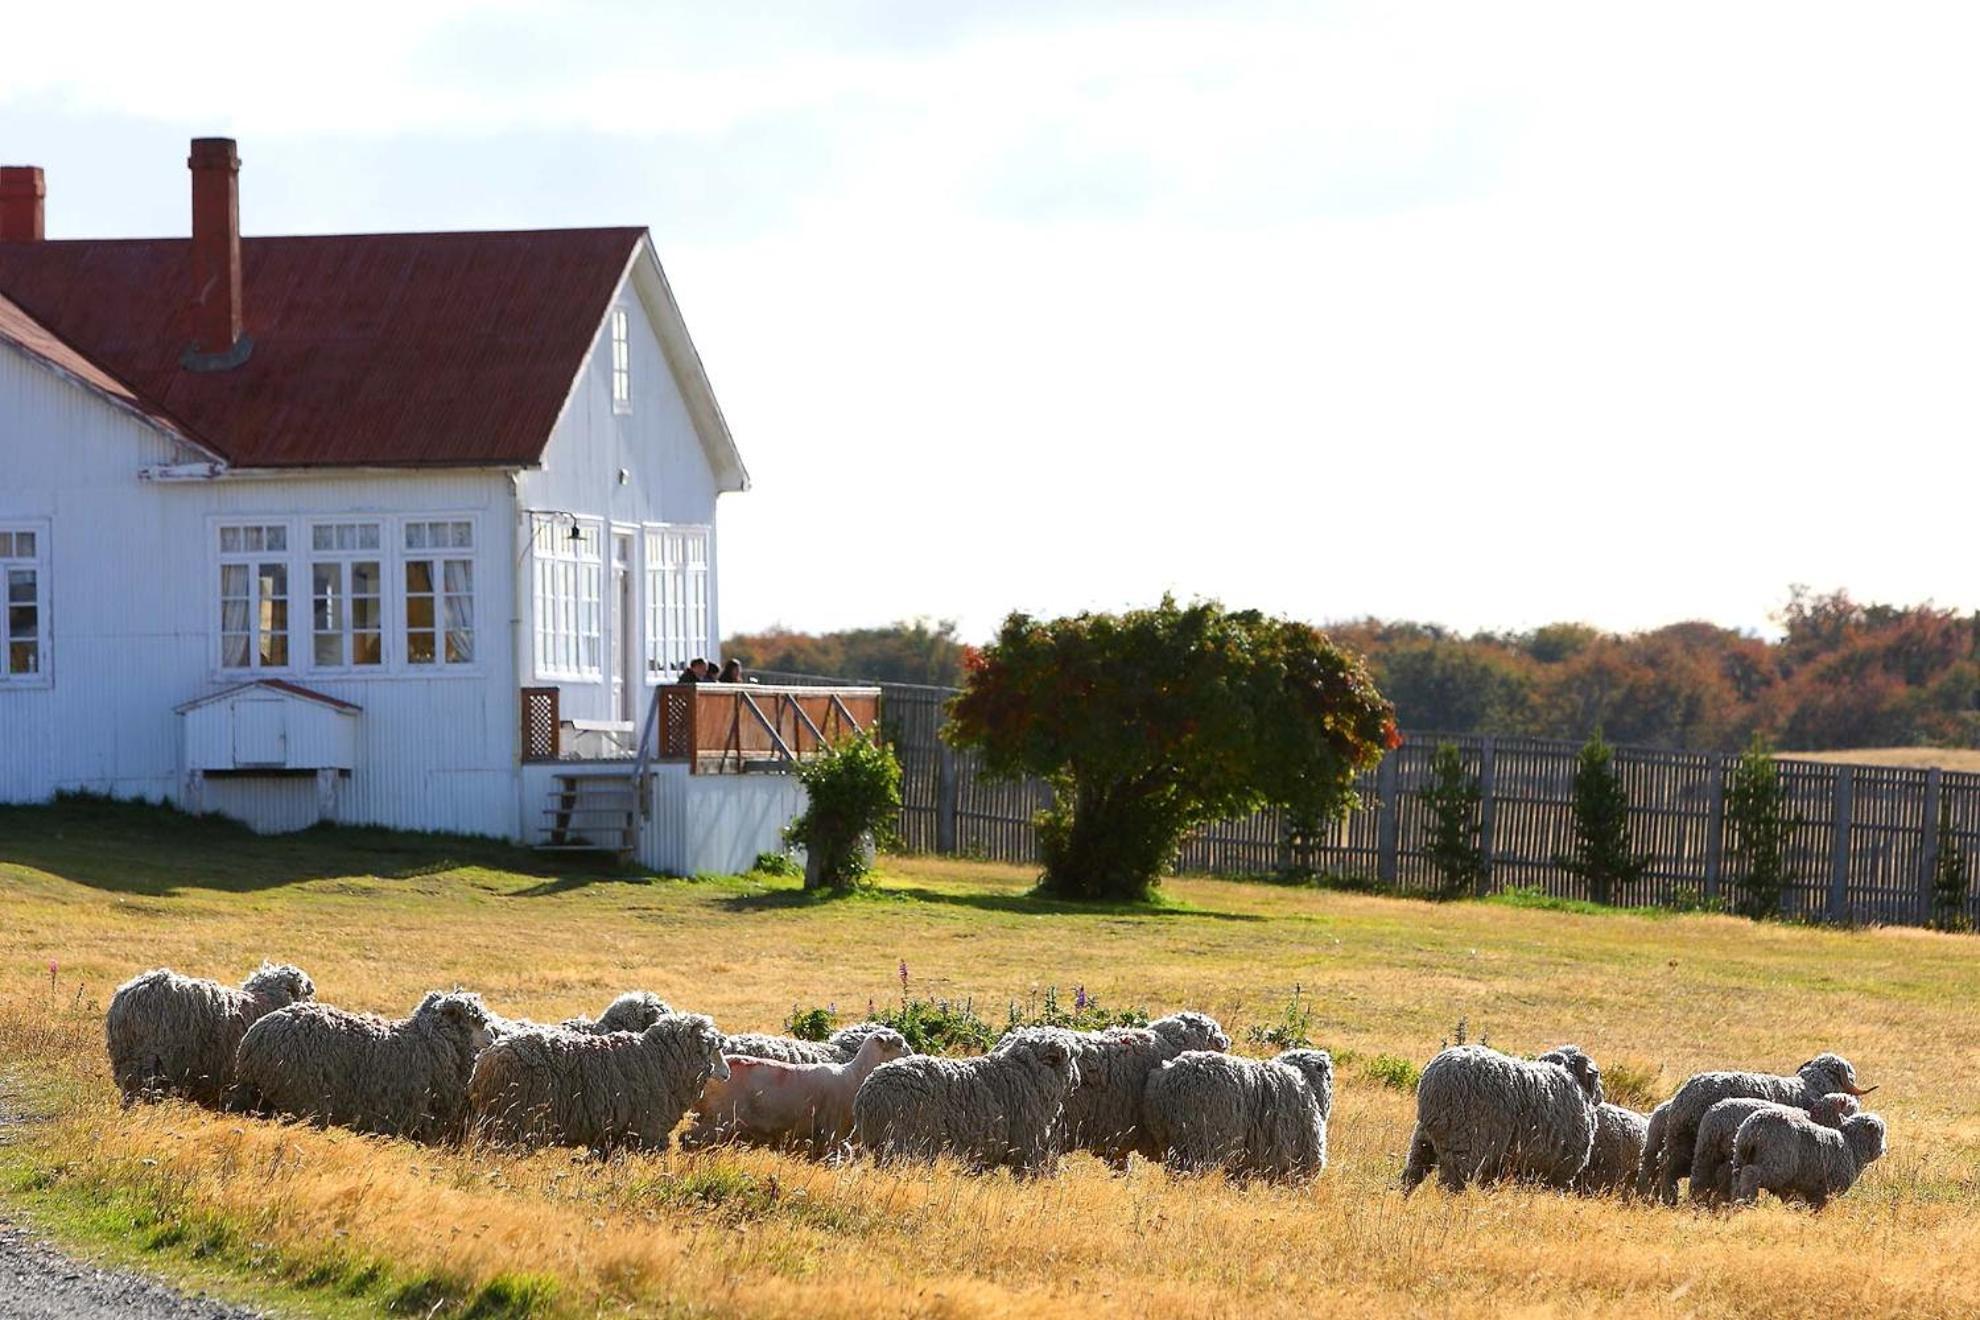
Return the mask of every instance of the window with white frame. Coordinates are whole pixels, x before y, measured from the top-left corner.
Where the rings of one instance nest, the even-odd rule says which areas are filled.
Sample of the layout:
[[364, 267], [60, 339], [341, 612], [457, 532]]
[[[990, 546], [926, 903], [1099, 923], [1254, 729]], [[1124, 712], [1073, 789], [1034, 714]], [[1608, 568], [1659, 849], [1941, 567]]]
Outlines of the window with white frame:
[[284, 669], [290, 665], [288, 528], [282, 523], [247, 523], [219, 525], [220, 664], [223, 669]]
[[611, 352], [611, 382], [613, 411], [618, 414], [626, 414], [631, 412], [629, 319], [626, 309], [614, 307], [610, 316]]
[[597, 678], [602, 674], [603, 637], [602, 630], [602, 529], [598, 524], [572, 520], [567, 516], [533, 514], [532, 537], [532, 578], [534, 665], [537, 676]]
[[661, 681], [683, 669], [695, 657], [710, 657], [709, 584], [709, 530], [706, 526], [666, 525], [645, 528], [646, 615], [645, 620], [646, 664], [649, 681]]
[[316, 669], [370, 668], [384, 664], [383, 623], [383, 542], [381, 524], [375, 521], [315, 523], [310, 528], [311, 625], [312, 633], [311, 662]]
[[46, 537], [40, 528], [0, 526], [0, 596], [4, 596], [4, 625], [0, 630], [0, 685], [42, 682], [47, 670], [47, 552]]
[[466, 520], [411, 520], [403, 524], [404, 624], [405, 663], [416, 667], [470, 665], [475, 659], [475, 628], [473, 523]]

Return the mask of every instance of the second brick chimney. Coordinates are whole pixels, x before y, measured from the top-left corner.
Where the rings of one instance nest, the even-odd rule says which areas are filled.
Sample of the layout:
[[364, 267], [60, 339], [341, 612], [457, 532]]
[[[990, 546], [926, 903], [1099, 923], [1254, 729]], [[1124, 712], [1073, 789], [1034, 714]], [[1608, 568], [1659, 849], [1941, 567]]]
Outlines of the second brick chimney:
[[197, 138], [192, 140], [188, 163], [192, 178], [192, 343], [180, 360], [187, 369], [208, 371], [229, 369], [247, 360], [253, 342], [243, 333], [242, 280], [238, 193], [239, 158], [233, 138]]
[[36, 166], [0, 166], [0, 242], [38, 242], [44, 239], [44, 199], [46, 191], [43, 170]]

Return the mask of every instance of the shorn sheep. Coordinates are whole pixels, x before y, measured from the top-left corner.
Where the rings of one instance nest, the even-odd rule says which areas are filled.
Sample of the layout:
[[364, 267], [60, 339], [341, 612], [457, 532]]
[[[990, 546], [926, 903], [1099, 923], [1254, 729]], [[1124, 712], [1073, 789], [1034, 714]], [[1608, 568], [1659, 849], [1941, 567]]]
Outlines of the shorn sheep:
[[390, 1020], [315, 1003], [297, 1004], [263, 1017], [243, 1035], [236, 1061], [236, 1085], [229, 1107], [282, 1114], [360, 1131], [430, 1142], [457, 1137], [465, 1111], [467, 1085], [476, 1057], [491, 1041], [490, 1016], [476, 994], [429, 992], [406, 1019]]
[[1406, 1194], [1416, 1188], [1434, 1166], [1445, 1189], [1462, 1192], [1469, 1181], [1491, 1182], [1504, 1178], [1533, 1179], [1559, 1188], [1570, 1188], [1589, 1162], [1597, 1125], [1597, 1110], [1604, 1098], [1598, 1067], [1575, 1046], [1562, 1046], [1527, 1062], [1475, 1044], [1445, 1048], [1426, 1065], [1417, 1087], [1417, 1119], [1401, 1184]]
[[1650, 1117], [1632, 1110], [1606, 1102], [1597, 1107], [1595, 1134], [1587, 1164], [1573, 1182], [1573, 1190], [1590, 1195], [1632, 1191], [1636, 1185]]
[[1672, 1095], [1662, 1142], [1656, 1146], [1645, 1144], [1643, 1181], [1653, 1187], [1656, 1196], [1667, 1204], [1675, 1204], [1678, 1180], [1688, 1176], [1695, 1156], [1695, 1141], [1699, 1123], [1714, 1103], [1734, 1097], [1767, 1100], [1805, 1110], [1826, 1094], [1841, 1093], [1859, 1097], [1876, 1088], [1858, 1088], [1852, 1064], [1834, 1053], [1824, 1053], [1803, 1063], [1794, 1075], [1782, 1076], [1748, 1072], [1718, 1071], [1693, 1075]]
[[853, 1099], [866, 1078], [881, 1064], [909, 1055], [906, 1039], [893, 1029], [868, 1034], [849, 1063], [795, 1063], [728, 1055], [729, 1077], [708, 1082], [694, 1108], [694, 1121], [681, 1141], [691, 1148], [723, 1140], [801, 1150], [819, 1159], [843, 1148], [851, 1137]]
[[1741, 1124], [1735, 1139], [1734, 1179], [1738, 1201], [1751, 1204], [1761, 1190], [1771, 1191], [1784, 1200], [1801, 1200], [1818, 1210], [1851, 1187], [1866, 1166], [1885, 1154], [1886, 1130], [1882, 1118], [1874, 1114], [1858, 1114], [1843, 1121], [1839, 1130], [1825, 1127], [1803, 1112], [1781, 1108], [1754, 1113]]
[[826, 1041], [808, 1041], [786, 1036], [762, 1033], [743, 1033], [730, 1036], [725, 1051], [728, 1055], [791, 1063], [814, 1064], [840, 1064], [852, 1061], [864, 1041], [875, 1034], [894, 1030], [879, 1022], [865, 1021], [836, 1030]]
[[219, 1107], [232, 1081], [236, 1049], [248, 1028], [266, 1014], [315, 997], [311, 979], [297, 967], [264, 963], [237, 989], [209, 980], [188, 978], [162, 968], [144, 972], [118, 988], [112, 996], [105, 1018], [106, 1040], [114, 1078], [126, 1102], [173, 1093], [211, 1107]]
[[639, 1033], [597, 1033], [552, 1029], [514, 1034], [492, 1044], [475, 1063], [466, 1093], [473, 1129], [494, 1143], [517, 1146], [556, 1144], [584, 1147], [601, 1154], [620, 1148], [660, 1151], [668, 1146], [670, 1133], [710, 1080], [729, 1078], [722, 1033], [707, 1016], [679, 1013], [660, 1018]]
[[[1704, 1205], [1729, 1200], [1735, 1191], [1732, 1168], [1735, 1138], [1740, 1127], [1751, 1115], [1764, 1110], [1781, 1109], [1796, 1113], [1803, 1111], [1774, 1102], [1747, 1098], [1734, 1098], [1717, 1102], [1707, 1111], [1697, 1130], [1689, 1186], [1690, 1200]], [[1859, 1110], [1858, 1101], [1845, 1093], [1836, 1093], [1819, 1098], [1807, 1111], [1809, 1117], [1825, 1127], [1836, 1128]]]
[[1080, 1080], [1074, 1052], [1061, 1030], [1030, 1028], [1011, 1033], [992, 1054], [960, 1059], [914, 1056], [882, 1064], [861, 1085], [853, 1102], [857, 1140], [880, 1162], [932, 1160], [947, 1152], [975, 1171], [1007, 1165], [1019, 1178], [1056, 1170], [1066, 1100]]
[[1116, 1028], [1092, 1032], [1066, 1031], [1080, 1073], [1080, 1083], [1067, 1101], [1063, 1133], [1064, 1149], [1089, 1151], [1119, 1169], [1125, 1169], [1130, 1155], [1137, 1152], [1150, 1159], [1161, 1158], [1162, 1148], [1149, 1138], [1142, 1116], [1147, 1079], [1159, 1065], [1188, 1051], [1225, 1052], [1231, 1041], [1212, 1017], [1187, 1010], [1159, 1019], [1145, 1028]]
[[1157, 1066], [1147, 1078], [1144, 1111], [1150, 1140], [1164, 1152], [1165, 1165], [1178, 1172], [1196, 1173], [1220, 1168], [1233, 1177], [1293, 1181], [1311, 1179], [1325, 1168], [1327, 1152], [1327, 1125], [1332, 1103], [1332, 1060], [1324, 1050], [1290, 1050], [1266, 1061], [1207, 1051], [1189, 1051]]

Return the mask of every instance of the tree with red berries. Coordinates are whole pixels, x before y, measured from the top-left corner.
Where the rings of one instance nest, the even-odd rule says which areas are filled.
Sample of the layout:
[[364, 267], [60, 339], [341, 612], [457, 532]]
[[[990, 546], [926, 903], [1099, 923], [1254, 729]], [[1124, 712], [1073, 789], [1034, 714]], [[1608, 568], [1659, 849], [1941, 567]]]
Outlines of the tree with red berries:
[[1183, 608], [1167, 597], [1154, 609], [1043, 620], [1016, 613], [1006, 619], [994, 644], [965, 656], [965, 688], [952, 703], [945, 736], [955, 747], [980, 751], [986, 772], [999, 777], [1040, 776], [1052, 785], [1055, 801], [1037, 820], [1044, 869], [1040, 889], [1056, 896], [1086, 899], [1144, 899], [1151, 893], [1191, 828], [1274, 805], [1285, 809], [1298, 829], [1311, 830], [1353, 808], [1353, 778], [1400, 742], [1391, 705], [1376, 689], [1360, 659], [1308, 624], [1200, 601]]

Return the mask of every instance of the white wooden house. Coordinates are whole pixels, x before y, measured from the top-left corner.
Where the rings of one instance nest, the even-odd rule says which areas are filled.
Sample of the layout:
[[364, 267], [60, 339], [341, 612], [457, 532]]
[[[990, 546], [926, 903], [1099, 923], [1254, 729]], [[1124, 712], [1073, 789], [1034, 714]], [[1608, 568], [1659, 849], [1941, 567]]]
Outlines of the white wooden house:
[[231, 139], [193, 141], [191, 239], [51, 240], [43, 237], [43, 172], [28, 166], [0, 169], [0, 577], [7, 599], [0, 663], [0, 802], [32, 802], [75, 789], [223, 811], [267, 831], [329, 820], [502, 836], [552, 846], [627, 846], [668, 870], [733, 869], [770, 844], [801, 798], [788, 775], [708, 772], [787, 764], [842, 722], [870, 722], [874, 696], [673, 686], [684, 663], [719, 649], [718, 500], [749, 480], [644, 229], [241, 238], [238, 223], [239, 161]]

